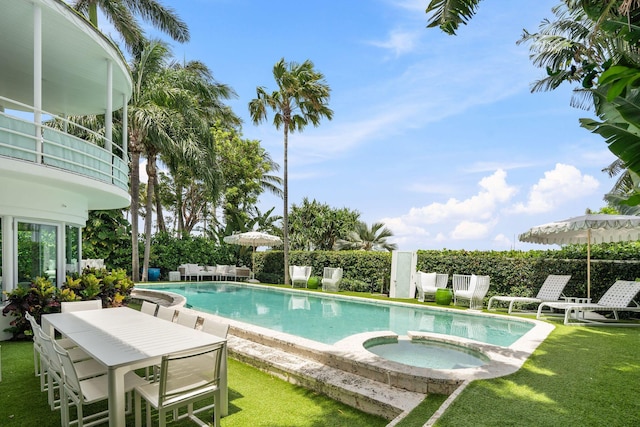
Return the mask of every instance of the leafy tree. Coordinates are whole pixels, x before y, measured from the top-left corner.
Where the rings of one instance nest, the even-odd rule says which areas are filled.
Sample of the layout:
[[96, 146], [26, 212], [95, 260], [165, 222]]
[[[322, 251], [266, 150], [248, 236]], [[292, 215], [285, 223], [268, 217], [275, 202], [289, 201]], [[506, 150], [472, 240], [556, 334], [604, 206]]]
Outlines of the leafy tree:
[[343, 250], [363, 250], [367, 251], [376, 250], [382, 250], [391, 251], [397, 249], [397, 244], [392, 244], [387, 242], [387, 238], [393, 236], [393, 233], [380, 222], [375, 223], [369, 228], [367, 224], [363, 222], [358, 222], [355, 229], [349, 233], [346, 239], [342, 239], [337, 242], [338, 249]]
[[108, 21], [114, 26], [116, 30], [122, 37], [126, 48], [131, 52], [138, 52], [142, 50], [145, 41], [144, 32], [136, 17], [140, 17], [149, 22], [156, 28], [167, 34], [174, 40], [182, 43], [190, 40], [188, 26], [178, 17], [173, 9], [164, 6], [159, 2], [155, 0], [75, 0], [72, 5], [73, 8], [85, 15], [94, 26], [98, 26], [97, 8], [100, 8]]
[[291, 209], [289, 226], [291, 250], [333, 250], [338, 240], [347, 237], [349, 231], [354, 230], [359, 220], [360, 213], [346, 208], [335, 209], [326, 204], [319, 203], [315, 199], [310, 202], [306, 196], [300, 206], [293, 205]]
[[245, 229], [244, 224], [249, 222], [251, 210], [257, 203], [259, 195], [267, 189], [277, 195], [283, 195], [280, 186], [283, 180], [269, 173], [280, 168], [260, 145], [259, 141], [244, 139], [235, 131], [214, 127], [212, 131], [219, 160], [220, 169], [223, 179], [222, 209], [225, 223], [232, 223], [239, 226], [236, 231]]
[[249, 110], [253, 123], [257, 125], [266, 119], [269, 108], [274, 112], [273, 125], [278, 129], [283, 128], [284, 136], [284, 142], [283, 199], [284, 203], [283, 214], [283, 235], [285, 284], [289, 284], [289, 248], [288, 225], [288, 136], [290, 132], [301, 131], [310, 123], [317, 127], [322, 118], [332, 119], [333, 111], [327, 107], [330, 96], [330, 88], [324, 79], [324, 75], [314, 69], [314, 65], [309, 59], [301, 64], [293, 62], [287, 63], [283, 58], [273, 66], [273, 73], [278, 89], [269, 94], [264, 87], [257, 87], [257, 97], [249, 102]]
[[90, 211], [88, 220], [82, 234], [83, 257], [88, 258], [100, 258], [105, 260], [105, 265], [109, 268], [121, 268], [127, 270], [131, 267], [131, 226], [125, 218], [122, 210], [117, 209], [115, 210], [108, 210]]

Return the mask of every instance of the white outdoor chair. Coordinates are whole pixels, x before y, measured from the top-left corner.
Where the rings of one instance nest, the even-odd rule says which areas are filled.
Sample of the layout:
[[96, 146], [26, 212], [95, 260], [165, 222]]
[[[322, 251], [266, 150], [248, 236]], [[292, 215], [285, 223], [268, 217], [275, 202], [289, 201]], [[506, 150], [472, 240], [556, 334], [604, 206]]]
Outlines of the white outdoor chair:
[[[65, 351], [69, 354], [68, 350], [63, 349], [56, 340], [54, 340], [41, 329], [37, 329], [37, 333], [43, 350], [41, 360], [47, 371], [47, 383], [46, 390], [48, 393], [48, 399], [51, 406], [52, 410], [60, 408], [60, 400], [54, 398], [54, 390], [59, 387], [63, 378], [61, 374], [62, 367], [55, 351], [56, 347]], [[104, 366], [94, 359], [90, 358], [76, 362], [72, 361], [80, 380], [107, 374], [107, 370]]]
[[148, 314], [152, 316], [156, 316], [155, 315], [158, 305], [154, 303], [147, 301], [143, 301], [142, 303], [141, 310], [139, 310], [143, 313]]
[[470, 309], [482, 309], [483, 304], [483, 300], [488, 291], [490, 283], [490, 279], [489, 276], [465, 275], [459, 275], [453, 274], [454, 305], [457, 305], [459, 300], [462, 301], [468, 301]]
[[339, 291], [339, 285], [342, 279], [343, 273], [342, 268], [325, 267], [323, 272], [322, 287], [322, 291], [332, 291], [336, 292]]
[[310, 266], [297, 266], [293, 265], [289, 267], [289, 273], [292, 287], [296, 286], [297, 283], [307, 288], [307, 283], [311, 275], [312, 267]]
[[418, 301], [424, 302], [426, 297], [429, 296], [435, 297], [437, 289], [442, 289], [447, 287], [449, 275], [448, 274], [430, 273], [426, 273], [420, 271], [416, 273], [417, 277], [416, 284], [416, 290], [418, 294]]
[[226, 280], [229, 267], [228, 265], [216, 265], [216, 275], [219, 281], [221, 281]]
[[[34, 369], [34, 373], [36, 377], [40, 377], [42, 369], [41, 370], [40, 359], [41, 347], [39, 338], [37, 335], [37, 331], [40, 327], [37, 323], [34, 317], [28, 312], [26, 312], [25, 317], [30, 323], [33, 335], [33, 347]], [[41, 382], [41, 390], [43, 386]]]
[[214, 266], [203, 266], [205, 267], [200, 267], [198, 275], [198, 280], [204, 280], [205, 278], [209, 278], [213, 281], [215, 279], [217, 272], [217, 268]]
[[178, 316], [176, 322], [177, 323], [190, 328], [195, 328], [198, 320], [198, 316], [196, 315], [182, 310], [178, 310], [177, 313]]
[[74, 312], [81, 311], [102, 309], [102, 300], [98, 299], [93, 300], [78, 301], [66, 302], [61, 302], [61, 312], [64, 313]]
[[[187, 413], [177, 418], [183, 418], [187, 417], [201, 426], [209, 425], [195, 416], [192, 403], [213, 397], [214, 406], [220, 403], [220, 390], [219, 385], [221, 364], [224, 342], [202, 348], [162, 356], [159, 381], [138, 386], [135, 395], [135, 427], [141, 427], [141, 401], [143, 397], [146, 402], [146, 413], [147, 425], [151, 425], [151, 406], [158, 411], [159, 423], [161, 427], [165, 426], [167, 413], [187, 405]], [[215, 407], [213, 427], [220, 427], [220, 410]]]
[[251, 269], [247, 267], [236, 267], [235, 270], [235, 280], [238, 281], [238, 280], [243, 281], [250, 279], [251, 275]]
[[195, 276], [196, 280], [199, 280], [199, 276], [201, 269], [201, 267], [197, 264], [193, 264], [189, 263], [187, 264], [183, 264], [179, 267], [178, 272], [179, 270], [186, 281], [187, 277], [190, 280], [194, 278]]
[[[570, 322], [571, 313], [575, 313], [573, 317], [577, 319], [579, 313], [583, 313], [587, 311], [606, 311], [613, 312], [615, 320], [619, 321], [618, 312], [622, 311], [640, 312], [640, 304], [634, 299], [640, 292], [640, 282], [634, 281], [625, 281], [619, 280], [614, 283], [596, 303], [556, 302], [544, 302], [539, 305], [537, 314], [537, 318], [540, 319], [544, 307], [565, 310], [564, 325], [570, 325], [583, 324], [578, 322]], [[587, 319], [583, 316], [582, 321], [588, 323], [607, 324], [603, 322]], [[623, 325], [620, 323], [610, 323], [613, 325]]]
[[487, 310], [490, 310], [494, 302], [509, 302], [508, 313], [511, 314], [514, 304], [529, 304], [559, 301], [564, 289], [571, 277], [571, 275], [548, 275], [536, 296], [536, 297], [499, 296], [492, 296], [489, 300]]
[[[48, 357], [42, 354], [43, 350], [43, 346], [41, 334], [53, 339], [40, 327], [33, 316], [29, 312], [25, 313], [25, 317], [30, 323], [33, 334], [34, 366], [35, 377], [40, 377], [40, 385], [43, 392], [47, 390], [47, 373], [46, 366], [43, 367], [42, 357]], [[76, 344], [67, 338], [62, 338], [57, 340], [56, 339], [57, 344], [66, 349], [73, 349], [72, 351], [76, 360], [84, 360], [90, 357], [87, 353], [77, 347]]]
[[222, 338], [226, 338], [228, 334], [229, 327], [228, 323], [221, 322], [210, 318], [205, 318], [202, 324], [202, 331]]
[[159, 305], [156, 313], [156, 317], [173, 322], [175, 317], [176, 311], [175, 309]]
[[[97, 376], [85, 379], [81, 379], [77, 371], [66, 350], [54, 345], [55, 352], [58, 356], [63, 369], [63, 378], [61, 390], [61, 411], [62, 425], [66, 426], [77, 423], [78, 427], [100, 424], [108, 421], [108, 410], [106, 410], [85, 416], [83, 412], [84, 406], [98, 402], [108, 400], [108, 375]], [[136, 387], [147, 384], [147, 381], [139, 377], [132, 371], [125, 373], [124, 382], [124, 389], [125, 393], [129, 393]], [[69, 408], [70, 404], [76, 406], [77, 420], [70, 420], [70, 413]], [[127, 413], [130, 413], [131, 405], [129, 402], [129, 407]]]

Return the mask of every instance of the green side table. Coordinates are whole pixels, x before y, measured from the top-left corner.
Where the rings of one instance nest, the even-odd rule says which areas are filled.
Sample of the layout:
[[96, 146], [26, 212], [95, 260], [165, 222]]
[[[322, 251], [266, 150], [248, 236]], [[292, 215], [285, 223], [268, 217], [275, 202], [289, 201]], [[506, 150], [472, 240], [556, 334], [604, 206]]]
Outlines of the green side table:
[[453, 296], [451, 289], [447, 288], [440, 288], [436, 290], [435, 299], [436, 304], [441, 305], [450, 305], [452, 300]]

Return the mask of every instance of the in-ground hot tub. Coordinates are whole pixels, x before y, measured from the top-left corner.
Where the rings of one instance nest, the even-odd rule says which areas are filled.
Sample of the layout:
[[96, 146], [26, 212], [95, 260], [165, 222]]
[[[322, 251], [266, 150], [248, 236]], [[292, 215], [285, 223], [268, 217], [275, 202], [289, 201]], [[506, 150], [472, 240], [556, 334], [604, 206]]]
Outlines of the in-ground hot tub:
[[415, 367], [435, 369], [459, 369], [474, 368], [482, 366], [491, 361], [486, 355], [479, 351], [460, 345], [436, 340], [412, 339], [406, 336], [396, 338], [390, 337], [374, 338], [366, 341], [362, 344], [366, 350], [388, 360]]

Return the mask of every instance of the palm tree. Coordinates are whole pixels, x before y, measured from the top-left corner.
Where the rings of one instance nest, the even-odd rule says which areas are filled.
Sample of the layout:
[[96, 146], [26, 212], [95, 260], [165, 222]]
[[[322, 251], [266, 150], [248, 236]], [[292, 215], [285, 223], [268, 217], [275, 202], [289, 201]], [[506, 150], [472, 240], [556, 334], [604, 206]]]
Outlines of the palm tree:
[[427, 28], [438, 27], [444, 32], [450, 35], [454, 35], [460, 24], [466, 24], [473, 16], [476, 12], [480, 0], [431, 0], [425, 11], [427, 14], [431, 14]]
[[364, 250], [368, 251], [375, 250], [384, 250], [391, 251], [397, 249], [397, 244], [387, 243], [386, 239], [394, 234], [380, 222], [375, 223], [369, 228], [365, 222], [360, 222], [356, 225], [356, 229], [348, 234], [347, 239], [341, 239], [337, 241], [337, 249], [342, 250]]
[[[218, 178], [216, 171], [208, 161], [211, 157], [215, 157], [213, 135], [210, 130], [215, 121], [223, 119], [232, 125], [239, 125], [239, 119], [221, 102], [221, 98], [227, 99], [236, 94], [228, 86], [215, 82], [209, 69], [201, 62], [193, 61], [183, 65], [178, 63], [167, 63], [154, 75], [150, 76], [150, 84], [147, 89], [153, 96], [152, 101], [161, 120], [158, 124], [152, 137], [143, 138], [144, 151], [147, 158], [147, 173], [149, 178], [147, 186], [147, 212], [150, 214], [145, 217], [145, 245], [142, 281], [146, 280], [146, 274], [149, 264], [151, 242], [153, 199], [158, 200], [156, 206], [160, 205], [158, 197], [154, 197], [158, 180], [156, 163], [159, 155], [166, 153], [167, 157], [178, 158], [183, 162], [197, 170], [203, 181], [213, 193], [219, 193]], [[163, 59], [168, 59], [168, 49]], [[160, 207], [158, 215], [163, 215]]]
[[275, 111], [273, 123], [277, 130], [283, 127], [284, 135], [283, 192], [284, 207], [283, 212], [283, 229], [284, 261], [285, 284], [289, 284], [289, 253], [288, 230], [288, 138], [289, 132], [301, 131], [310, 123], [317, 127], [324, 116], [331, 121], [334, 112], [327, 107], [330, 96], [330, 88], [324, 79], [324, 75], [314, 69], [314, 65], [309, 59], [300, 64], [294, 62], [286, 63], [283, 58], [273, 66], [273, 73], [278, 89], [269, 94], [264, 87], [257, 87], [257, 97], [249, 102], [249, 110], [253, 123], [257, 125], [267, 118], [267, 109]]
[[174, 40], [182, 43], [190, 40], [188, 26], [178, 17], [173, 9], [164, 6], [156, 0], [74, 0], [72, 7], [87, 17], [94, 26], [98, 27], [97, 9], [100, 8], [108, 21], [112, 24], [122, 37], [126, 48], [132, 53], [141, 52], [145, 42], [144, 31], [136, 19], [136, 15], [151, 23], [154, 27], [169, 35]]

